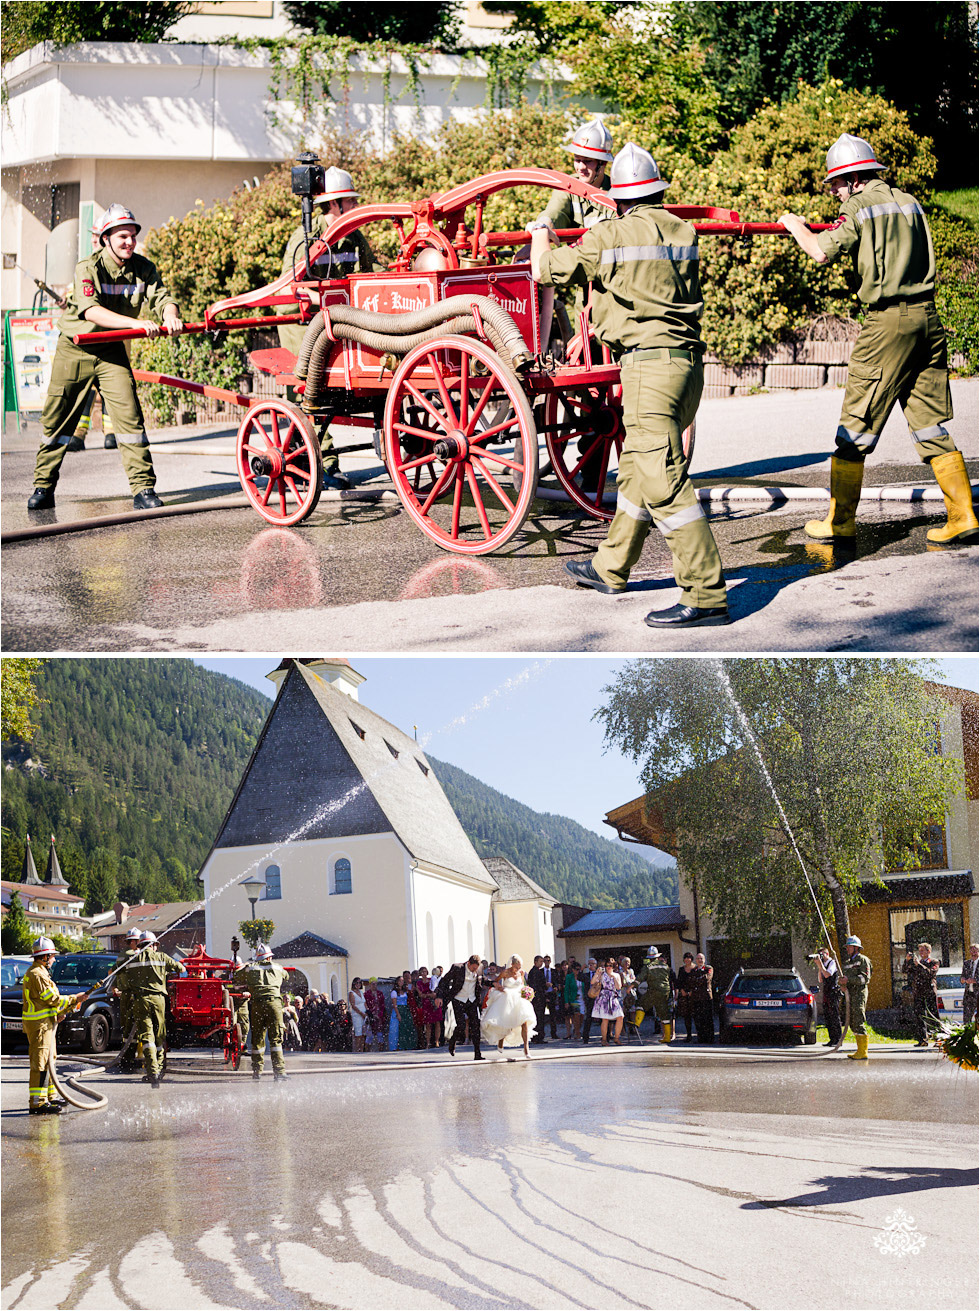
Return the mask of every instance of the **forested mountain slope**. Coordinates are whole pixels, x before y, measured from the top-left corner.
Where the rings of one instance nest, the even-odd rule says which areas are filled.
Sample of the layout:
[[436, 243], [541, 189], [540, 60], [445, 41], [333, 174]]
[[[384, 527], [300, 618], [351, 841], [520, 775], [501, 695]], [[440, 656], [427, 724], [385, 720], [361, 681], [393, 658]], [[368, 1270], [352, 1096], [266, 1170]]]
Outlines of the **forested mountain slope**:
[[[269, 710], [270, 700], [245, 684], [179, 659], [52, 660], [43, 663], [35, 683], [43, 703], [33, 713], [39, 729], [31, 743], [3, 743], [2, 877], [20, 879], [26, 834], [30, 834], [36, 862], [43, 877], [50, 835], [54, 834], [63, 871], [74, 892], [87, 897], [88, 914], [107, 908], [119, 897], [131, 902], [193, 899], [199, 892], [196, 875], [223, 818]], [[595, 907], [664, 903], [676, 897], [674, 876], [563, 816], [540, 814], [446, 762], [432, 761], [439, 778], [479, 854], [507, 856], [558, 900]]]

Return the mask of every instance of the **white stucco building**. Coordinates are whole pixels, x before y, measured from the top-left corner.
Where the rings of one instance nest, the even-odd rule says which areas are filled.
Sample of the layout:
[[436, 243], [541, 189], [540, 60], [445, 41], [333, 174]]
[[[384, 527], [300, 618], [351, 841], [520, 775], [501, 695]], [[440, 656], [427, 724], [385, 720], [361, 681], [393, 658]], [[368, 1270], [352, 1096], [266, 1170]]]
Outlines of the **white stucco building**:
[[554, 951], [553, 899], [507, 861], [497, 866], [499, 883], [473, 848], [418, 743], [359, 702], [357, 689], [364, 680], [346, 661], [287, 660], [270, 675], [279, 693], [200, 876], [204, 886], [207, 950], [226, 957], [241, 920], [249, 918], [249, 904], [240, 880], [253, 875], [264, 882], [255, 917], [274, 921], [273, 955], [302, 970], [311, 988], [336, 996], [345, 995], [354, 976], [391, 975], [420, 966], [446, 966], [475, 952], [487, 959]]

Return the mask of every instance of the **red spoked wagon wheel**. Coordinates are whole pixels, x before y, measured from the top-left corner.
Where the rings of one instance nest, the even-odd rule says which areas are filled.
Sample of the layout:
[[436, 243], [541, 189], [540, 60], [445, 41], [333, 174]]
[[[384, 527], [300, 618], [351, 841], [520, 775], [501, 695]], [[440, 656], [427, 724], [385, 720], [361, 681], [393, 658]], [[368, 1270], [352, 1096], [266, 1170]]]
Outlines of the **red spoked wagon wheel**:
[[294, 405], [276, 397], [259, 401], [249, 409], [238, 432], [236, 446], [237, 469], [241, 485], [253, 507], [270, 523], [280, 526], [289, 526], [306, 518], [318, 504], [322, 483], [322, 459], [319, 443], [311, 420]]
[[[594, 386], [581, 386], [547, 393], [544, 401], [542, 426], [552, 469], [570, 499], [594, 517], [608, 521], [613, 518], [615, 506], [604, 501], [614, 499], [616, 475], [625, 435], [621, 383]], [[693, 421], [682, 437], [684, 456], [690, 461], [694, 449], [695, 425]], [[580, 364], [582, 359], [581, 337], [576, 337], [569, 347], [567, 361], [571, 365]]]
[[384, 424], [385, 450], [389, 471], [401, 501], [417, 525], [443, 549], [466, 555], [484, 555], [506, 544], [518, 532], [527, 515], [537, 487], [538, 467], [537, 435], [530, 404], [516, 375], [489, 345], [463, 336], [447, 336], [419, 345], [406, 356], [394, 374], [387, 399]]

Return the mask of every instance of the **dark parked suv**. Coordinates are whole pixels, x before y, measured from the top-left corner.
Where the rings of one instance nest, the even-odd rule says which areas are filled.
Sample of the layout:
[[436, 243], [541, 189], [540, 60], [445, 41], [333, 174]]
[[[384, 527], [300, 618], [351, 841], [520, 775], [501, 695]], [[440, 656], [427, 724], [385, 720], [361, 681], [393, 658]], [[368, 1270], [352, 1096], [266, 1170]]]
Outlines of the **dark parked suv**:
[[814, 995], [803, 982], [796, 969], [742, 969], [737, 972], [722, 1000], [720, 1008], [720, 1040], [730, 1043], [739, 1032], [754, 1029], [777, 1029], [787, 1033], [802, 1033], [805, 1044], [811, 1045], [816, 1042], [816, 1004]]
[[[75, 1010], [58, 1026], [57, 1041], [59, 1049], [79, 1049], [101, 1054], [111, 1045], [120, 1046], [122, 1039], [119, 1016], [118, 1000], [107, 995], [105, 989], [99, 988], [86, 1002], [81, 1010]], [[50, 972], [62, 996], [86, 992], [104, 979], [114, 966], [115, 957], [107, 953], [67, 953], [56, 957]], [[0, 1013], [2, 1017], [2, 1046], [5, 1051], [19, 1045], [26, 1046], [26, 1037], [21, 1026], [23, 1002], [21, 985], [3, 988], [0, 998]]]

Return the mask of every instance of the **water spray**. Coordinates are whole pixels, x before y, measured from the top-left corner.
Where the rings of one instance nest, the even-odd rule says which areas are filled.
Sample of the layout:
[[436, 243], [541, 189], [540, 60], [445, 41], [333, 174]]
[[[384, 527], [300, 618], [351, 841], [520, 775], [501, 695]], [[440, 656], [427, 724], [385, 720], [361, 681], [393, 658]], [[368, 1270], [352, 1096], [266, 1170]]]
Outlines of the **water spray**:
[[[734, 709], [763, 778], [773, 798], [784, 830], [796, 856], [822, 928], [830, 952], [840, 974], [841, 968], [828, 927], [826, 923], [794, 834], [767, 767], [755, 732], [731, 685], [723, 659], [713, 659], [709, 662], [715, 667], [718, 677]], [[841, 1036], [831, 1052], [807, 1053], [816, 1056], [836, 1054], [840, 1049], [849, 1026], [850, 1012], [849, 995], [844, 987], [845, 1014], [841, 1030]]]

